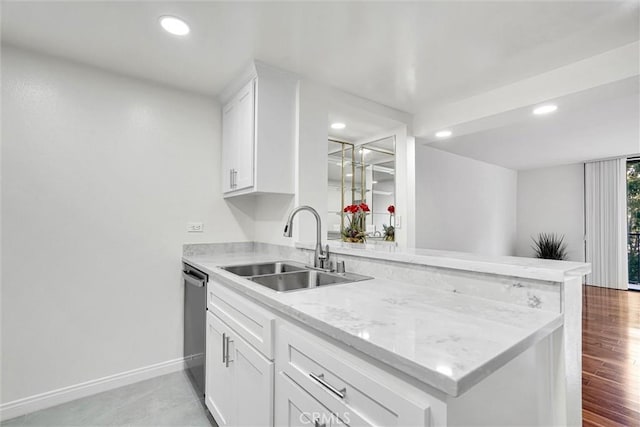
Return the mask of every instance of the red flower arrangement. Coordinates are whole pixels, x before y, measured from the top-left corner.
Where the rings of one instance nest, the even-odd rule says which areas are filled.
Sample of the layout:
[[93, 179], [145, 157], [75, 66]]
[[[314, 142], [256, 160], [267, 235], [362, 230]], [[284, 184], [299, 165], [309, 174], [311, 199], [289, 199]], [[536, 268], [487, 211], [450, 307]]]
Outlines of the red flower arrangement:
[[384, 236], [384, 240], [387, 241], [394, 241], [395, 239], [395, 228], [393, 224], [393, 217], [395, 214], [395, 207], [394, 205], [390, 205], [387, 209], [389, 213], [390, 217], [389, 226], [384, 225], [383, 223]]
[[342, 233], [343, 237], [343, 241], [361, 243], [366, 241], [365, 218], [370, 209], [366, 203], [362, 203], [357, 205], [350, 205], [345, 207], [342, 211], [348, 214], [347, 218], [349, 219], [349, 225], [345, 227]]
[[347, 206], [344, 208], [344, 212], [354, 214], [360, 212], [358, 211], [366, 212], [370, 212], [370, 209], [366, 203], [362, 203], [358, 205], [351, 205]]

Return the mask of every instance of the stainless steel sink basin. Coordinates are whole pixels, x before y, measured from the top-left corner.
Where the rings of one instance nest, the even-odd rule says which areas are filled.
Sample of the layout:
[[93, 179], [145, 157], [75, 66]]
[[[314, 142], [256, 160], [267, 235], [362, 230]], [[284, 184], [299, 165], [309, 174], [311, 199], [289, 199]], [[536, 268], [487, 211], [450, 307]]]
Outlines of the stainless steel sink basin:
[[350, 273], [342, 274], [329, 273], [310, 269], [308, 270], [289, 273], [250, 277], [249, 279], [264, 286], [279, 292], [285, 292], [297, 290], [315, 288], [321, 286], [353, 282], [371, 279], [371, 277], [363, 276]]
[[273, 274], [285, 273], [299, 271], [305, 271], [305, 267], [283, 262], [272, 262], [268, 263], [264, 263], [223, 267], [221, 268], [239, 276], [247, 277], [252, 276], [259, 276]]
[[351, 273], [333, 273], [321, 271], [292, 262], [288, 261], [273, 262], [220, 267], [229, 272], [245, 278], [278, 292], [285, 292], [298, 290], [315, 288], [321, 286], [361, 281], [373, 278]]
[[282, 292], [306, 288], [312, 288], [325, 285], [350, 282], [350, 280], [341, 276], [313, 270], [309, 270], [290, 273], [269, 275], [263, 276], [251, 277], [250, 280], [277, 291]]

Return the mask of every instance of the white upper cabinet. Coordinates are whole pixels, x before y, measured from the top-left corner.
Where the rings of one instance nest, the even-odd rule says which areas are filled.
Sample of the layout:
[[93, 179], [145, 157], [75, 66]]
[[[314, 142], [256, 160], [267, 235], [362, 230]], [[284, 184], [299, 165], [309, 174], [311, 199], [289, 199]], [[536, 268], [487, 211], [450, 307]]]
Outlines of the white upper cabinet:
[[223, 179], [224, 185], [223, 189], [225, 193], [247, 189], [254, 185], [254, 158], [255, 132], [254, 128], [255, 120], [255, 88], [256, 80], [252, 79], [223, 107]]
[[297, 79], [294, 75], [256, 62], [252, 67], [227, 88], [221, 97], [224, 104], [222, 112], [222, 172], [223, 192], [226, 197], [249, 194], [268, 193], [294, 194], [294, 155]]

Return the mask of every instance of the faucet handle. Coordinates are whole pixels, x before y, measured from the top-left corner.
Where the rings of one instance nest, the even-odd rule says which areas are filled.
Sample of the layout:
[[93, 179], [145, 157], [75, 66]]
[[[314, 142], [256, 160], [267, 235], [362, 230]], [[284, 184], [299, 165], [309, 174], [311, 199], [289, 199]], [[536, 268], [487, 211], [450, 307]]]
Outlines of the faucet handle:
[[318, 256], [319, 262], [319, 268], [327, 270], [331, 270], [330, 254], [329, 247], [328, 243], [325, 247], [324, 251]]

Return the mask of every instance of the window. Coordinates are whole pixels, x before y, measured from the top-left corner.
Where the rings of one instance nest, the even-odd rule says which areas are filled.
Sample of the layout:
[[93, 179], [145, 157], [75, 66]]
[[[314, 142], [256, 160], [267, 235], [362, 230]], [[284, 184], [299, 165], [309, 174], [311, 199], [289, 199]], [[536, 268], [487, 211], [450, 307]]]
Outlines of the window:
[[628, 265], [630, 289], [640, 290], [640, 158], [635, 158], [627, 160], [627, 217], [628, 239]]

